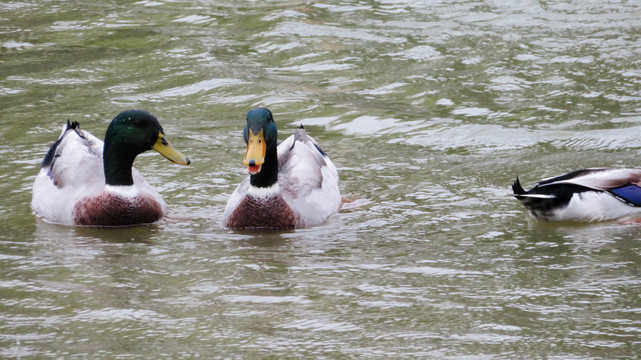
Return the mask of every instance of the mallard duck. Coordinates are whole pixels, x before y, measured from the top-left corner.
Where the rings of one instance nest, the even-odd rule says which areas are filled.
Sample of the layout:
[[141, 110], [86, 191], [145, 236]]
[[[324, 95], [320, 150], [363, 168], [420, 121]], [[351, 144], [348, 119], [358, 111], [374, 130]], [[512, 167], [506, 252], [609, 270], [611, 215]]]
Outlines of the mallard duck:
[[249, 176], [238, 186], [231, 196], [225, 208], [223, 225], [233, 229], [266, 228], [280, 229], [310, 226], [319, 224], [338, 211], [341, 205], [341, 196], [338, 186], [339, 178], [336, 168], [325, 152], [319, 147], [315, 140], [308, 135], [302, 127], [296, 130], [294, 134], [281, 143], [277, 145], [277, 128], [271, 112], [265, 108], [256, 108], [248, 112], [243, 134], [247, 147], [243, 163], [248, 167]]
[[580, 170], [538, 182], [531, 190], [525, 191], [517, 178], [512, 186], [513, 196], [520, 200], [534, 217], [542, 221], [600, 221], [641, 216], [641, 169], [590, 168]]
[[145, 181], [143, 177], [132, 165], [137, 155], [151, 149], [157, 151], [171, 161], [183, 165], [188, 165], [191, 161], [173, 147], [166, 138], [163, 130], [156, 117], [146, 111], [130, 110], [118, 114], [111, 122], [106, 132], [104, 142], [88, 132], [80, 129], [78, 122], [66, 122], [61, 135], [49, 150], [42, 163], [42, 167], [34, 182], [31, 206], [35, 213], [47, 222], [66, 225], [99, 226], [123, 226], [150, 223], [157, 221], [166, 213], [166, 205], [159, 194]]

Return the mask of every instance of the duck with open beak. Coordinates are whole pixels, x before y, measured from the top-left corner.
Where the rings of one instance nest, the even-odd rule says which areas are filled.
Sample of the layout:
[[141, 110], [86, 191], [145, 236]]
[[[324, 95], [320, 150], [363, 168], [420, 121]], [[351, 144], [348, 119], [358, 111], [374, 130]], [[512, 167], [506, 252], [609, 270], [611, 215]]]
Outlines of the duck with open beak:
[[256, 134], [253, 133], [252, 129], [248, 129], [247, 149], [243, 164], [248, 166], [248, 171], [250, 175], [254, 175], [260, 172], [261, 168], [265, 161], [265, 156], [267, 147], [263, 133], [263, 128]]

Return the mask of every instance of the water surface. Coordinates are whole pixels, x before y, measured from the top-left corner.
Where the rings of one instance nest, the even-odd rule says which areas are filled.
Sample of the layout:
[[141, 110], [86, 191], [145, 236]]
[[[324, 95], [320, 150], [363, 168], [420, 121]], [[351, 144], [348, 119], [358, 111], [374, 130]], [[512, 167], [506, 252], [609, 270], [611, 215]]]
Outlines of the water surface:
[[[518, 174], [527, 187], [542, 178], [589, 166], [637, 166], [641, 147], [641, 5], [635, 2], [489, 1], [163, 1], [4, 2], [0, 6], [0, 214], [0, 355], [7, 358], [306, 358], [563, 359], [636, 358], [641, 348], [641, 227], [635, 223], [543, 224], [531, 220], [518, 202], [510, 198], [509, 186]], [[66, 119], [79, 121], [82, 128], [102, 137], [111, 118], [128, 107], [146, 109], [158, 116], [170, 140], [194, 161], [189, 168], [175, 166], [154, 152], [140, 156], [135, 164], [170, 205], [170, 215], [155, 225], [122, 229], [70, 228], [43, 223], [30, 212], [31, 188], [41, 160]], [[233, 232], [220, 226], [226, 199], [244, 177], [242, 129], [247, 110], [263, 105], [273, 110], [282, 139], [302, 123], [338, 166], [343, 194], [351, 203], [321, 226], [284, 232]]]

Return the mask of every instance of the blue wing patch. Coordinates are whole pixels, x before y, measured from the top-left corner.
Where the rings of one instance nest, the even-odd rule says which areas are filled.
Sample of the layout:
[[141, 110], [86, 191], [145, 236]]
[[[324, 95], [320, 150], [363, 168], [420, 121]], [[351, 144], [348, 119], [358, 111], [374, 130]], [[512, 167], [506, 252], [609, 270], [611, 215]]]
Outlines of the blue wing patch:
[[627, 203], [637, 207], [641, 207], [641, 187], [633, 184], [630, 184], [614, 189], [608, 191], [613, 194]]

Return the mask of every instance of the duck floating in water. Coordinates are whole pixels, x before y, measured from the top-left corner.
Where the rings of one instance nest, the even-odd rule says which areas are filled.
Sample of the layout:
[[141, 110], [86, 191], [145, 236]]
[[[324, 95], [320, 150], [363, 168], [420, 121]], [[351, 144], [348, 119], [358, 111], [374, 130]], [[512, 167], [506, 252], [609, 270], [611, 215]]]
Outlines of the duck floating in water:
[[641, 216], [641, 169], [590, 168], [576, 171], [556, 177], [540, 181], [529, 191], [523, 190], [518, 177], [512, 186], [514, 197], [521, 201], [535, 218], [542, 221], [600, 221]]
[[163, 130], [156, 117], [146, 111], [130, 110], [118, 114], [111, 122], [106, 132], [104, 143], [93, 135], [80, 129], [78, 122], [67, 123], [57, 141], [53, 144], [42, 162], [42, 167], [33, 185], [32, 210], [46, 222], [67, 225], [96, 226], [125, 226], [155, 222], [166, 214], [166, 205], [159, 194], [145, 181], [143, 177], [132, 165], [137, 155], [148, 150], [155, 150], [173, 162], [183, 165], [189, 165], [191, 161], [173, 147], [166, 138]]
[[223, 226], [236, 229], [269, 228], [275, 229], [294, 228], [317, 225], [323, 222], [331, 215], [337, 212], [341, 205], [341, 196], [338, 186], [339, 178], [336, 168], [327, 155], [305, 131], [302, 127], [296, 130], [294, 134], [281, 143], [277, 145], [277, 128], [271, 112], [265, 108], [257, 108], [248, 112], [243, 134], [247, 149], [243, 163], [248, 167], [249, 175], [232, 194], [225, 208]]

